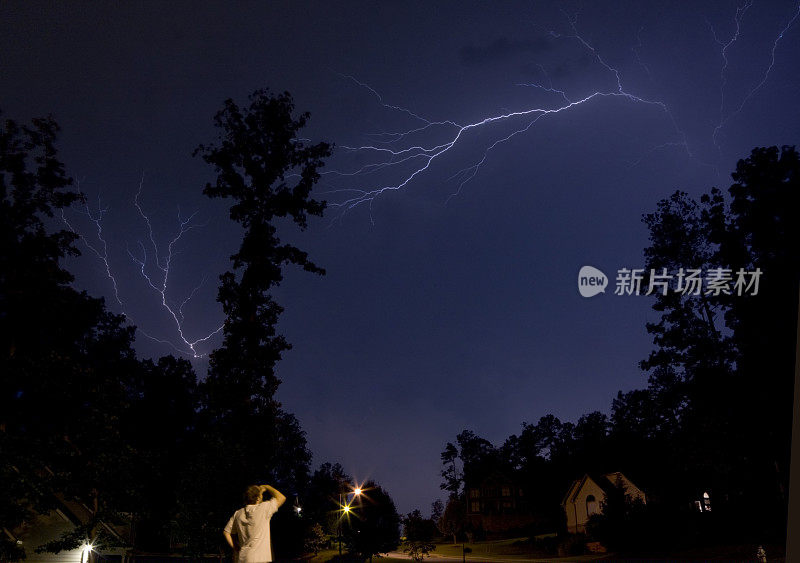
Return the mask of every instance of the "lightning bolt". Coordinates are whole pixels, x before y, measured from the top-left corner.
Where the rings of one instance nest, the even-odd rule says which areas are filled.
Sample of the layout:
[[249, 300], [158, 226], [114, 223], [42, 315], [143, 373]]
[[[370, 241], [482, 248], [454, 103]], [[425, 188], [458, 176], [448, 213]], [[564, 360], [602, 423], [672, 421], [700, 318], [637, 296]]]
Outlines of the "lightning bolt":
[[641, 58], [640, 51], [643, 47], [643, 43], [641, 38], [641, 34], [644, 30], [644, 26], [639, 28], [637, 35], [637, 45], [631, 48], [637, 63], [645, 72], [650, 80], [651, 81], [653, 80], [651, 72], [648, 66], [643, 62]]
[[[375, 88], [349, 75], [338, 74], [369, 92], [384, 109], [405, 114], [417, 122], [416, 126], [401, 131], [372, 134], [380, 141], [368, 144], [338, 146], [341, 151], [364, 158], [366, 162], [352, 171], [334, 170], [323, 172], [323, 176], [337, 176], [350, 179], [361, 179], [379, 172], [396, 172], [394, 179], [381, 185], [332, 187], [327, 193], [335, 196], [328, 206], [339, 211], [332, 222], [339, 220], [350, 211], [362, 205], [369, 208], [370, 221], [374, 224], [373, 204], [377, 198], [389, 192], [403, 190], [413, 182], [420, 180], [451, 151], [477, 137], [477, 131], [487, 131], [492, 137], [480, 151], [477, 160], [447, 178], [457, 183], [456, 188], [447, 198], [445, 203], [460, 194], [465, 184], [475, 178], [493, 150], [517, 136], [528, 133], [543, 119], [553, 118], [581, 106], [595, 104], [614, 98], [625, 100], [631, 104], [651, 107], [666, 117], [671, 138], [650, 148], [647, 152], [676, 147], [698, 163], [719, 172], [718, 166], [700, 159], [692, 151], [687, 136], [664, 101], [636, 94], [624, 86], [622, 71], [578, 31], [578, 17], [562, 11], [568, 24], [568, 32], [562, 33], [552, 30], [542, 30], [550, 39], [574, 42], [601, 68], [608, 73], [613, 85], [576, 96], [554, 85], [543, 65], [538, 65], [542, 81], [516, 84], [553, 94], [557, 103], [501, 112], [464, 124], [448, 119], [430, 119], [402, 106], [388, 103]], [[708, 23], [715, 42], [719, 46], [723, 63], [720, 70], [720, 98], [719, 117], [711, 135], [711, 141], [721, 154], [718, 138], [725, 125], [744, 108], [746, 104], [766, 82], [774, 65], [779, 43], [800, 15], [800, 4], [772, 44], [771, 59], [760, 81], [748, 91], [736, 109], [726, 115], [727, 102], [725, 95], [728, 79], [729, 51], [741, 36], [743, 19], [755, 0], [747, 0], [735, 10], [735, 30], [726, 42], [721, 39], [712, 25]], [[640, 27], [636, 35], [637, 45], [631, 48], [635, 61], [653, 82], [651, 70], [639, 56], [643, 44], [641, 35], [644, 28]], [[439, 140], [418, 141], [419, 136], [427, 136]], [[504, 126], [502, 133], [495, 129]]]
[[749, 100], [766, 82], [775, 63], [776, 51], [781, 40], [800, 15], [800, 3], [799, 3], [793, 16], [784, 27], [774, 41], [771, 51], [770, 62], [762, 77], [761, 81], [752, 88], [744, 98], [734, 114], [735, 115], [742, 111], [745, 105]]
[[543, 65], [537, 63], [537, 66], [545, 79], [548, 81], [548, 86], [545, 86], [541, 83], [523, 83], [517, 84], [517, 86], [532, 87], [540, 89], [546, 92], [559, 94], [564, 101], [569, 104], [571, 101], [566, 95], [565, 91], [554, 88], [551, 80]]
[[[385, 108], [404, 112], [422, 122], [421, 126], [400, 132], [382, 134], [391, 138], [388, 142], [377, 144], [339, 147], [345, 151], [376, 156], [382, 159], [364, 165], [352, 172], [330, 171], [323, 174], [335, 174], [341, 176], [361, 176], [405, 164], [411, 164], [411, 171], [392, 183], [378, 187], [366, 189], [353, 188], [335, 189], [328, 192], [336, 195], [350, 194], [341, 200], [328, 205], [340, 210], [339, 218], [349, 211], [361, 205], [368, 205], [370, 212], [370, 219], [374, 224], [372, 205], [376, 198], [390, 191], [401, 190], [429, 170], [434, 163], [477, 131], [496, 125], [523, 121], [508, 133], [502, 134], [486, 146], [478, 160], [449, 177], [458, 180], [457, 188], [448, 196], [447, 201], [460, 194], [464, 185], [476, 176], [492, 150], [515, 137], [528, 131], [541, 119], [567, 112], [575, 107], [606, 98], [621, 98], [632, 103], [653, 106], [666, 115], [680, 140], [669, 144], [683, 147], [688, 155], [692, 156], [685, 134], [679, 129], [675, 120], [666, 104], [659, 100], [646, 99], [624, 89], [620, 71], [607, 62], [597, 49], [579, 34], [577, 28], [577, 16], [567, 16], [572, 34], [561, 34], [551, 30], [546, 33], [553, 39], [570, 39], [576, 41], [601, 66], [613, 75], [616, 88], [612, 90], [598, 90], [574, 100], [569, 97], [565, 91], [555, 88], [543, 66], [538, 66], [547, 83], [519, 84], [559, 95], [563, 103], [552, 107], [533, 107], [492, 115], [462, 126], [451, 119], [434, 121], [422, 117], [401, 106], [386, 104], [381, 96], [374, 88], [352, 77], [343, 75], [372, 93]], [[412, 135], [424, 132], [433, 127], [454, 129], [451, 136], [443, 142], [424, 144], [408, 144], [404, 147], [393, 148], [398, 142], [406, 140]]]
[[752, 5], [753, 1], [748, 0], [744, 5], [737, 7], [734, 19], [735, 23], [735, 30], [728, 42], [721, 42], [712, 24], [708, 22], [709, 27], [715, 42], [721, 47], [721, 56], [723, 60], [723, 65], [720, 71], [720, 97], [719, 122], [715, 128], [712, 135], [712, 139], [715, 145], [721, 153], [721, 148], [718, 144], [717, 139], [719, 133], [726, 121], [724, 113], [725, 99], [725, 88], [727, 81], [727, 77], [726, 73], [729, 63], [727, 52], [730, 47], [738, 40], [741, 29], [741, 20], [745, 13]]
[[726, 116], [724, 112], [725, 100], [724, 92], [727, 81], [726, 73], [729, 62], [727, 54], [728, 49], [739, 39], [742, 19], [745, 13], [753, 5], [753, 0], [748, 0], [744, 5], [737, 7], [735, 18], [735, 30], [729, 41], [724, 43], [719, 39], [712, 25], [708, 23], [715, 41], [720, 46], [723, 63], [720, 74], [720, 119], [714, 130], [712, 138], [715, 146], [721, 150], [717, 140], [721, 131], [730, 120], [741, 113], [747, 103], [752, 97], [766, 82], [774, 66], [778, 45], [784, 35], [791, 27], [800, 14], [800, 2], [796, 8], [794, 14], [787, 22], [773, 42], [770, 54], [770, 62], [764, 72], [760, 81], [747, 92], [736, 109]]
[[[165, 253], [161, 251], [155, 237], [151, 220], [142, 207], [140, 200], [143, 188], [144, 177], [143, 175], [134, 199], [134, 207], [146, 226], [149, 246], [152, 250], [152, 260], [149, 259], [147, 246], [138, 240], [141, 256], [134, 255], [128, 248], [127, 254], [137, 268], [143, 280], [158, 296], [159, 303], [171, 319], [178, 338], [177, 342], [155, 337], [140, 327], [134, 320], [121, 296], [118, 281], [110, 262], [109, 245], [103, 229], [103, 218], [110, 208], [100, 206], [99, 195], [97, 210], [93, 211], [87, 204], [75, 211], [86, 216], [90, 222], [94, 224], [94, 242], [75, 228], [62, 209], [61, 214], [62, 220], [69, 230], [77, 235], [85, 247], [101, 261], [106, 275], [112, 284], [114, 297], [120, 308], [122, 313], [131, 323], [136, 324], [136, 330], [150, 340], [170, 347], [176, 352], [198, 359], [207, 355], [198, 351], [197, 346], [207, 342], [224, 328], [223, 324], [200, 338], [192, 339], [188, 337], [183, 310], [205, 283], [205, 276], [200, 284], [193, 288], [177, 307], [168, 298], [170, 273], [176, 245], [186, 233], [203, 225], [193, 223], [196, 212], [184, 219], [178, 209], [178, 231], [167, 243]], [[158, 274], [150, 274], [148, 266], [152, 262]]]

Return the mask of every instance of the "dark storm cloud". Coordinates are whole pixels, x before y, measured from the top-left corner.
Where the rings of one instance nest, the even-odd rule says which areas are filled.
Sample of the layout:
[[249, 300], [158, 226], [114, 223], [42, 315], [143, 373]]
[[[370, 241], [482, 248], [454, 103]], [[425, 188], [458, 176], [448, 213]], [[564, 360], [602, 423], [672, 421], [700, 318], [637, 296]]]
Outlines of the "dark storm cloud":
[[505, 61], [524, 54], [538, 54], [551, 50], [551, 43], [542, 38], [519, 40], [513, 40], [506, 37], [499, 37], [487, 45], [477, 46], [471, 44], [460, 49], [459, 54], [462, 64], [469, 66], [474, 66]]

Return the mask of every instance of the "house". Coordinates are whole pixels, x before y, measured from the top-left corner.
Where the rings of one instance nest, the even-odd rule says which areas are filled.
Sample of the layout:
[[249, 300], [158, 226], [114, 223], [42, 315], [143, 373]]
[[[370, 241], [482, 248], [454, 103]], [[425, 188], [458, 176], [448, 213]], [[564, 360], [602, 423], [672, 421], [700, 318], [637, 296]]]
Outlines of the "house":
[[602, 475], [591, 476], [587, 473], [580, 479], [573, 482], [563, 500], [562, 505], [566, 515], [568, 531], [572, 533], [582, 533], [586, 531], [586, 525], [591, 515], [602, 513], [602, 505], [607, 495], [619, 482], [624, 486], [626, 495], [634, 499], [639, 499], [646, 504], [646, 494], [620, 472], [615, 472]]
[[528, 501], [522, 488], [512, 479], [500, 472], [495, 471], [478, 483], [466, 487], [467, 499], [466, 514], [468, 523], [475, 529], [480, 529], [488, 533], [500, 533], [512, 530], [520, 529], [536, 521], [536, 516], [532, 514]]
[[[6, 537], [25, 550], [27, 563], [63, 562], [68, 563], [84, 563], [89, 560], [90, 547], [86, 544], [76, 549], [55, 553], [36, 553], [35, 549], [48, 542], [58, 539], [62, 534], [74, 531], [76, 527], [90, 521], [93, 513], [90, 508], [82, 503], [66, 499], [62, 494], [54, 494], [58, 502], [56, 508], [45, 514], [40, 514], [34, 519], [14, 529], [0, 528], [0, 533], [4, 533]], [[105, 537], [113, 541], [116, 546], [94, 546], [94, 551], [102, 553], [104, 561], [120, 561], [124, 559], [127, 550], [123, 546], [129, 543], [130, 526], [111, 525], [101, 521], [99, 526]]]
[[74, 524], [62, 510], [56, 509], [47, 514], [38, 515], [33, 521], [27, 522], [25, 526], [13, 530], [3, 529], [6, 537], [24, 549], [26, 554], [25, 562], [51, 562], [60, 561], [66, 563], [85, 563], [85, 550], [80, 548], [69, 551], [63, 551], [57, 554], [47, 553], [37, 553], [33, 550], [39, 546], [55, 539], [63, 534], [74, 530]]

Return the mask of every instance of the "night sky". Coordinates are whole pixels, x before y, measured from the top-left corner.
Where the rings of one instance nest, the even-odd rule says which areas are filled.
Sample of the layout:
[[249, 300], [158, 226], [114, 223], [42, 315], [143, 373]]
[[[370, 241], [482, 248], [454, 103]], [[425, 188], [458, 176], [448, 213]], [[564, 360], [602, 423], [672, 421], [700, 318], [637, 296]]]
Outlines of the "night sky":
[[[166, 297], [174, 311], [205, 280], [183, 309], [183, 333], [190, 342], [213, 332], [224, 319], [216, 297], [216, 281], [239, 242], [240, 228], [228, 220], [226, 200], [210, 200], [200, 193], [214, 171], [191, 152], [216, 137], [211, 118], [228, 96], [242, 103], [257, 87], [293, 93], [297, 109], [313, 115], [304, 136], [337, 144], [325, 172], [371, 171], [360, 175], [325, 174], [315, 194], [333, 205], [303, 233], [286, 227], [284, 234], [328, 270], [325, 277], [291, 270], [275, 294], [285, 310], [279, 329], [294, 346], [278, 366], [280, 402], [300, 419], [317, 463], [337, 460], [357, 479], [374, 478], [386, 487], [403, 513], [441, 498], [439, 452], [466, 427], [496, 443], [547, 413], [572, 421], [588, 411], [608, 410], [615, 392], [647, 385], [638, 364], [652, 348], [644, 323], [657, 319], [648, 297], [613, 295], [616, 270], [643, 266], [647, 234], [640, 217], [678, 188], [696, 196], [716, 185], [727, 189], [736, 161], [756, 146], [795, 144], [800, 140], [800, 20], [797, 1], [750, 2], [422, 3], [207, 3], [72, 4], [4, 2], [0, 8], [0, 107], [6, 116], [20, 121], [51, 112], [62, 126], [61, 157], [88, 196], [92, 218], [103, 212], [102, 231], [122, 306], [117, 300], [103, 261], [81, 242], [82, 258], [67, 261], [79, 287], [105, 297], [111, 310], [126, 312], [140, 328], [135, 346], [143, 358], [176, 353], [191, 357], [157, 291], [147, 285], [133, 259], [147, 259], [145, 273], [161, 288], [147, 225], [133, 203], [141, 182], [140, 206], [151, 222], [162, 262], [180, 217], [196, 226], [174, 244]], [[379, 169], [362, 167], [387, 160], [388, 151], [453, 142], [458, 126], [427, 124], [448, 120], [463, 126], [514, 112], [563, 107], [598, 92], [605, 93], [552, 114], [530, 113], [464, 129], [456, 143], [405, 184], [353, 207], [341, 204], [363, 192], [400, 185], [427, 161], [417, 158]], [[577, 271], [586, 264], [600, 268], [613, 280], [606, 293], [587, 299], [577, 292]], [[76, 208], [65, 217], [103, 255], [95, 224]], [[195, 347], [203, 355], [221, 342], [217, 335]], [[206, 373], [206, 358], [192, 358], [200, 377]], [[390, 135], [422, 128], [406, 137]]]

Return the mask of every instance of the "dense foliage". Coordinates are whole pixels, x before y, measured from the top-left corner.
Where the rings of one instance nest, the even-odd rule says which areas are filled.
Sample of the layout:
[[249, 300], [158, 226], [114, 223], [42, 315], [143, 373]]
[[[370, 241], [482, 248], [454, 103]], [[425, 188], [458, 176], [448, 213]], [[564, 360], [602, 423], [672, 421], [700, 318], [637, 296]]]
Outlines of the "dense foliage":
[[349, 552], [352, 556], [358, 556], [363, 560], [367, 559], [371, 560], [374, 555], [395, 550], [400, 546], [400, 528], [401, 520], [393, 501], [387, 492], [373, 481], [367, 481], [363, 486], [363, 493], [356, 498], [351, 514], [343, 528], [343, 536]]
[[[521, 434], [510, 436], [499, 448], [469, 430], [461, 433], [442, 451], [442, 488], [450, 493], [450, 502], [439, 525], [454, 536], [466, 533], [464, 490], [497, 471], [514, 478], [537, 503], [529, 509], [543, 517], [534, 532], [558, 530], [564, 525], [560, 502], [572, 481], [586, 474], [621, 471], [649, 495], [645, 513], [629, 519], [630, 509], [616, 498], [609, 501], [610, 516], [593, 527], [615, 547], [635, 548], [644, 533], [632, 531], [620, 538], [609, 531], [608, 521], [618, 522], [610, 528], [632, 530], [646, 521], [651, 546], [659, 540], [651, 536], [654, 529], [670, 547], [701, 542], [730, 541], [781, 542], [785, 539], [793, 380], [800, 271], [800, 157], [794, 147], [755, 148], [749, 157], [739, 161], [727, 196], [715, 187], [697, 201], [681, 191], [657, 203], [656, 210], [642, 218], [650, 231], [650, 245], [645, 249], [646, 271], [677, 273], [682, 268], [727, 268], [735, 281], [737, 270], [761, 271], [759, 291], [692, 295], [654, 292], [654, 308], [660, 319], [646, 326], [656, 347], [640, 365], [648, 378], [648, 388], [618, 393], [608, 415], [598, 411], [584, 415], [574, 424], [546, 414], [535, 424], [523, 423]], [[709, 491], [714, 511], [698, 512], [694, 501]]]
[[[324, 204], [309, 197], [323, 159], [331, 153], [328, 144], [306, 145], [296, 137], [309, 115], [294, 117], [291, 97], [258, 90], [244, 110], [229, 99], [216, 117], [220, 144], [197, 150], [217, 170], [217, 181], [204, 189], [210, 197], [232, 197], [231, 218], [245, 227], [240, 250], [232, 257], [232, 270], [222, 275], [219, 295], [226, 317], [223, 345], [213, 353], [208, 377], [199, 382], [190, 363], [170, 356], [154, 361], [137, 359], [132, 347], [135, 329], [106, 310], [103, 302], [71, 288], [72, 276], [61, 267], [61, 258], [78, 254], [73, 233], [52, 228], [54, 214], [83, 197], [72, 186], [54, 147], [58, 128], [52, 119], [36, 119], [27, 127], [6, 119], [0, 128], [0, 335], [3, 344], [0, 359], [0, 519], [6, 529], [15, 530], [55, 507], [76, 501], [87, 510], [73, 531], [41, 548], [50, 551], [75, 548], [86, 540], [97, 540], [107, 525], [145, 551], [218, 552], [221, 547], [221, 528], [238, 504], [246, 484], [269, 482], [292, 498], [316, 493], [309, 483], [310, 453], [298, 421], [275, 401], [275, 365], [289, 345], [275, 330], [281, 309], [268, 292], [281, 281], [285, 265], [298, 265], [308, 271], [323, 273], [303, 252], [277, 237], [276, 219], [288, 217], [303, 230], [310, 215], [321, 215]], [[276, 553], [282, 557], [298, 555], [317, 529], [314, 520], [284, 509], [273, 520]], [[0, 536], [0, 560], [13, 560], [23, 555], [18, 544]], [[107, 546], [122, 541], [111, 533], [101, 540]]]

